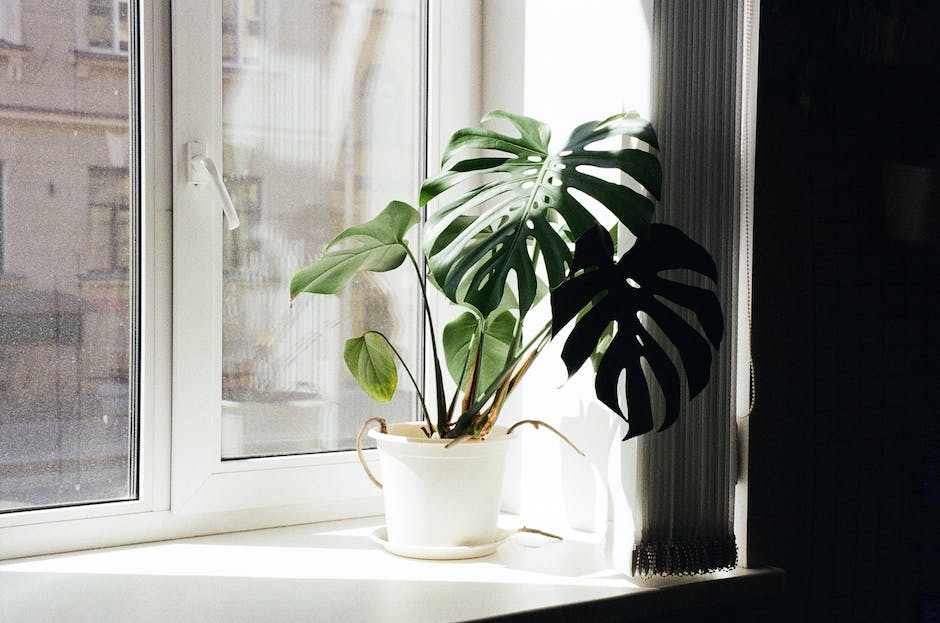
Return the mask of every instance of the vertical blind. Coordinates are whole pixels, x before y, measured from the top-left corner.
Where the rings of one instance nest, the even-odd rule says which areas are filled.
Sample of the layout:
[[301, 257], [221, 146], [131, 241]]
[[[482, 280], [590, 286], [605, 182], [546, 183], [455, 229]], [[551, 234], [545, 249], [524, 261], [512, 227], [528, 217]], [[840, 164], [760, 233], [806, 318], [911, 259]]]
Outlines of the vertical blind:
[[741, 216], [749, 206], [745, 169], [751, 149], [747, 144], [748, 107], [745, 103], [751, 0], [712, 0], [705, 2], [658, 0], [654, 8], [652, 121], [657, 129], [665, 174], [663, 198], [659, 208], [659, 220], [679, 227], [713, 254], [719, 270], [718, 292], [726, 318], [726, 334], [712, 369], [712, 381], [690, 405], [682, 418], [666, 432], [640, 437], [638, 445], [638, 491], [639, 495], [633, 563], [634, 575], [670, 575], [702, 573], [735, 566], [738, 558], [733, 525], [736, 472], [736, 400], [739, 366], [750, 366], [746, 358], [737, 356], [738, 331], [747, 329], [736, 324], [739, 279], [746, 279], [746, 270], [739, 270], [739, 254], [749, 222]]

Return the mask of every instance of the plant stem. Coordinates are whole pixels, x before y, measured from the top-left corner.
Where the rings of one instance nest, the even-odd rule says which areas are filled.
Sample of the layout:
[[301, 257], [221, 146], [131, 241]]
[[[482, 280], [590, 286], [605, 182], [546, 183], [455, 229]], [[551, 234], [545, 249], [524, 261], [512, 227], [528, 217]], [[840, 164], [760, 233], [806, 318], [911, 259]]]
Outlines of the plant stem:
[[524, 526], [516, 531], [519, 533], [528, 533], [540, 535], [549, 538], [561, 541], [564, 540], [563, 537], [548, 532], [533, 528]]
[[[432, 358], [434, 366], [436, 390], [437, 414], [437, 432], [442, 439], [449, 430], [449, 419], [443, 387], [443, 377], [439, 357], [435, 331], [427, 294], [426, 277], [422, 272], [420, 266], [410, 249], [406, 244], [405, 249], [418, 277], [418, 283], [421, 290], [425, 313], [427, 318], [431, 342]], [[429, 418], [429, 425], [433, 425]], [[425, 406], [425, 413], [427, 416], [427, 410]]]
[[583, 457], [585, 454], [567, 437], [555, 428], [544, 421], [536, 420], [523, 420], [516, 423], [509, 428], [505, 434], [509, 435], [517, 428], [522, 425], [528, 424], [537, 429], [541, 426], [544, 426], [564, 441], [576, 452]]
[[[483, 395], [464, 411], [455, 423], [450, 436], [455, 437], [466, 433], [474, 416], [482, 410], [486, 403], [503, 384], [519, 362], [524, 357], [520, 354], [507, 365], [497, 379], [484, 391]], [[538, 355], [550, 338], [551, 322], [547, 322], [520, 352], [524, 353], [532, 347], [532, 351], [528, 356], [533, 359]], [[512, 389], [519, 385], [517, 380]], [[521, 373], [526, 372], [522, 369]]]
[[473, 354], [473, 365], [470, 371], [471, 375], [468, 383], [466, 387], [463, 405], [465, 411], [476, 399], [481, 371], [483, 362], [483, 351], [485, 339], [485, 320], [480, 320], [478, 325], [479, 331], [477, 341], [474, 349], [471, 341], [470, 347], [475, 351]]
[[[507, 372], [511, 370], [523, 358], [523, 354], [533, 347], [536, 354], [544, 347], [550, 337], [551, 323], [550, 321], [544, 325], [528, 343], [520, 351], [513, 361], [511, 366], [507, 366]], [[492, 384], [487, 388], [482, 400], [486, 400], [494, 393], [506, 376], [505, 372]]]
[[449, 422], [453, 416], [453, 412], [459, 398], [460, 394], [470, 361], [470, 357], [472, 353], [472, 349], [468, 348], [466, 356], [465, 356], [460, 377], [457, 381], [456, 388], [447, 408], [447, 418]]
[[419, 401], [426, 420], [430, 426], [432, 423], [427, 408], [425, 398], [418, 383], [399, 352], [387, 337], [382, 332], [374, 332], [377, 334], [384, 340], [401, 363], [416, 390], [420, 400]]

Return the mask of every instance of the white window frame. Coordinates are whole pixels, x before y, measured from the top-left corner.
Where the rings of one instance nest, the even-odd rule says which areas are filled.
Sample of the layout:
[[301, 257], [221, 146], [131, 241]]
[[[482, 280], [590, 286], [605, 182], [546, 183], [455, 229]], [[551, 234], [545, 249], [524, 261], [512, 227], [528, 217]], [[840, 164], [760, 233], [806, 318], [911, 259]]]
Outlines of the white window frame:
[[126, 543], [145, 540], [160, 523], [158, 513], [169, 509], [169, 481], [163, 475], [169, 473], [169, 335], [157, 327], [170, 327], [168, 305], [160, 306], [171, 297], [169, 251], [165, 243], [171, 230], [169, 203], [170, 168], [168, 164], [170, 120], [168, 91], [165, 87], [169, 78], [169, 49], [160, 42], [168, 41], [168, 2], [142, 2], [139, 33], [138, 126], [131, 142], [140, 157], [140, 179], [137, 187], [140, 215], [140, 257], [138, 293], [141, 298], [139, 340], [139, 434], [137, 499], [132, 500], [16, 512], [0, 515], [0, 559], [36, 554], [87, 548], [110, 543]]
[[169, 234], [169, 168], [163, 155], [169, 148], [168, 51], [159, 43], [169, 38], [167, 3], [142, 3], [139, 33], [140, 68], [137, 93], [140, 116], [136, 136], [131, 142], [140, 162], [139, 205], [141, 223], [139, 280], [138, 291], [141, 298], [139, 337], [139, 433], [137, 499], [131, 500], [17, 512], [0, 515], [0, 559], [36, 554], [87, 548], [110, 543], [125, 543], [144, 540], [160, 525], [158, 513], [169, 509], [169, 482], [160, 475], [169, 473], [169, 356], [168, 312], [158, 304], [172, 295], [169, 285], [169, 248], [160, 244]]
[[[221, 0], [170, 4], [169, 0], [139, 1], [139, 140], [132, 142], [140, 155], [141, 252], [140, 279], [140, 426], [138, 499], [134, 500], [0, 514], [0, 559], [238, 530], [378, 514], [382, 511], [380, 494], [363, 475], [353, 452], [221, 461], [221, 331], [222, 231], [221, 208], [211, 186], [190, 186], [186, 181], [186, 142], [203, 140], [209, 156], [221, 164]], [[441, 137], [479, 120], [480, 7], [474, 0], [429, 1], [428, 155], [431, 163], [438, 160]], [[171, 66], [187, 68], [171, 75]]]

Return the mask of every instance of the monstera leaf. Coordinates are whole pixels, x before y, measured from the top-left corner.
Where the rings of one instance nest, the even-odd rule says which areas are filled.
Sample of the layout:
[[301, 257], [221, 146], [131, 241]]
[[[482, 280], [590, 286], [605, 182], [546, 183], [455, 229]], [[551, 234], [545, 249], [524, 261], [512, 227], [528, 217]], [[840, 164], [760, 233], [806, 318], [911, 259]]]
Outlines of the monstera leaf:
[[[401, 265], [407, 257], [407, 243], [404, 238], [410, 228], [419, 221], [420, 216], [414, 208], [403, 202], [392, 200], [382, 212], [370, 221], [350, 227], [339, 234], [327, 245], [325, 254], [310, 265], [297, 271], [291, 280], [290, 291], [292, 300], [301, 292], [324, 294], [334, 294], [343, 290], [359, 270], [382, 272], [394, 269]], [[333, 250], [334, 245], [349, 239], [359, 242], [357, 246]]]
[[[479, 385], [483, 388], [489, 387], [499, 376], [506, 366], [512, 349], [517, 323], [515, 316], [509, 311], [494, 314], [484, 325], [483, 338], [483, 351], [480, 361]], [[470, 374], [464, 368], [473, 365], [479, 337], [479, 319], [470, 312], [465, 312], [444, 328], [442, 335], [446, 365], [455, 382], [462, 383]]]
[[[421, 205], [465, 182], [482, 182], [442, 205], [429, 216], [426, 229], [429, 265], [435, 281], [451, 300], [474, 306], [484, 318], [499, 306], [509, 274], [514, 272], [520, 313], [523, 317], [533, 304], [538, 290], [536, 274], [539, 264], [544, 265], [550, 287], [555, 288], [568, 276], [572, 243], [598, 223], [596, 217], [579, 197], [581, 193], [595, 200], [639, 237], [646, 236], [654, 205], [650, 197], [659, 198], [662, 174], [657, 156], [649, 150], [659, 149], [651, 126], [635, 114], [621, 114], [600, 122], [588, 122], [575, 129], [560, 152], [549, 153], [550, 130], [545, 124], [527, 117], [494, 110], [482, 120], [503, 119], [513, 124], [520, 136], [512, 136], [481, 128], [466, 128], [453, 135], [442, 160], [447, 169], [423, 183], [420, 200]], [[592, 169], [619, 170], [631, 177], [634, 183], [612, 183], [594, 175]], [[605, 150], [596, 144], [609, 138], [644, 145]], [[647, 194], [633, 190], [638, 184]], [[479, 158], [478, 150], [486, 150], [487, 154]]]
[[[552, 292], [553, 335], [577, 317], [561, 352], [569, 374], [573, 374], [600, 349], [595, 378], [595, 389], [598, 399], [629, 423], [626, 439], [648, 432], [654, 428], [649, 381], [657, 380], [665, 401], [665, 413], [659, 430], [665, 429], [677, 419], [681, 400], [681, 381], [677, 368], [656, 335], [664, 336], [676, 350], [686, 377], [690, 401], [709, 381], [712, 347], [718, 349], [724, 330], [723, 314], [716, 295], [710, 290], [679, 283], [660, 275], [663, 271], [682, 269], [703, 274], [713, 281], [717, 279], [715, 264], [708, 252], [677, 229], [663, 224], [653, 224], [645, 237], [641, 238], [615, 264], [611, 236], [601, 228], [592, 229], [578, 240], [571, 269], [572, 277]], [[664, 301], [691, 310], [697, 319], [700, 329], [688, 323]], [[618, 383], [622, 372], [626, 373], [626, 416], [622, 411], [618, 396]], [[655, 324], [660, 331], [651, 331], [644, 318]], [[647, 364], [649, 376], [644, 371], [643, 360]], [[612, 339], [609, 328], [614, 326]]]
[[388, 402], [393, 397], [397, 387], [398, 378], [396, 365], [390, 348], [385, 337], [380, 333], [373, 331], [368, 331], [360, 337], [347, 340], [344, 349], [344, 360], [349, 370], [360, 386], [370, 397], [379, 402]]

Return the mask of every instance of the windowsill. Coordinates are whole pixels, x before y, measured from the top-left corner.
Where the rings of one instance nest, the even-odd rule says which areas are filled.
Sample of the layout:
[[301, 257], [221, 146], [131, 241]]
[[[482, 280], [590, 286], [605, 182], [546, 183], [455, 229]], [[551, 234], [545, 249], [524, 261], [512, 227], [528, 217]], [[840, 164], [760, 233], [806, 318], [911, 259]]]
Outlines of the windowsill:
[[229, 80], [235, 77], [247, 74], [254, 73], [261, 74], [261, 69], [257, 63], [248, 63], [237, 61], [233, 61], [223, 60], [222, 64], [223, 80]]
[[22, 58], [26, 56], [30, 52], [30, 48], [24, 45], [12, 43], [0, 38], [0, 58], [4, 57], [15, 58], [15, 57]]
[[212, 536], [0, 563], [0, 584], [4, 597], [0, 604], [0, 619], [8, 623], [41, 620], [97, 621], [104, 620], [165, 621], [289, 620], [360, 621], [458, 621], [519, 615], [539, 609], [540, 620], [570, 619], [625, 620], [772, 596], [782, 593], [784, 573], [777, 569], [742, 569], [705, 576], [636, 581], [613, 569], [596, 537], [574, 534], [559, 542], [531, 535], [514, 535], [492, 556], [463, 561], [419, 561], [395, 557], [382, 551], [369, 537], [382, 518], [369, 518]]
[[80, 77], [88, 77], [91, 69], [98, 69], [112, 71], [122, 71], [126, 70], [128, 66], [129, 56], [127, 52], [122, 52], [110, 50], [89, 49], [85, 50], [76, 49], [71, 52], [72, 62], [76, 69], [76, 74]]

